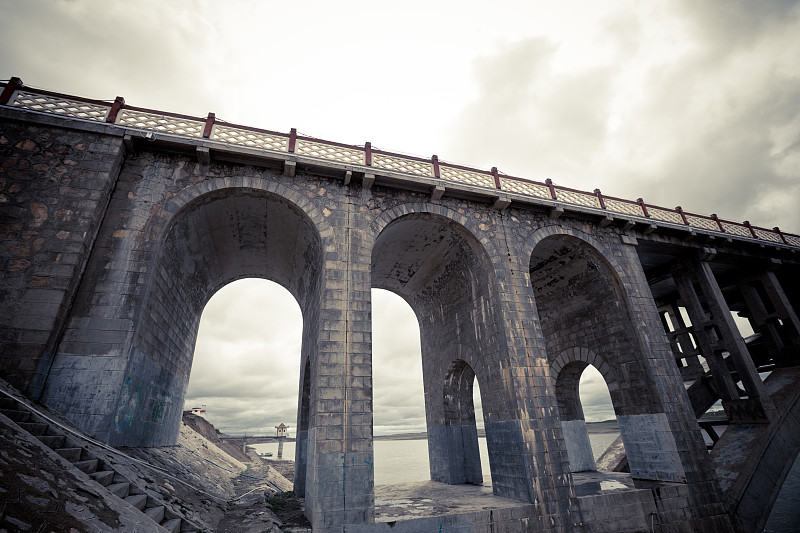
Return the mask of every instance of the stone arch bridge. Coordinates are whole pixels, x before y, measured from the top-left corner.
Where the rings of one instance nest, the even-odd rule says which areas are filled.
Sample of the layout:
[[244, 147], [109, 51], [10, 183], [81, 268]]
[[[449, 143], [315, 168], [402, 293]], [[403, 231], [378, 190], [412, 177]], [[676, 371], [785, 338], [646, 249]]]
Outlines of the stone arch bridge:
[[[88, 434], [111, 445], [154, 446], [175, 443], [201, 310], [212, 294], [227, 283], [243, 277], [264, 277], [285, 286], [301, 305], [303, 320], [295, 489], [306, 497], [306, 512], [317, 531], [600, 531], [648, 529], [653, 522], [670, 531], [754, 531], [762, 527], [798, 449], [798, 351], [800, 347], [800, 236], [773, 229], [583, 191], [422, 158], [271, 131], [129, 106], [120, 98], [108, 103], [34, 89], [13, 78], [0, 95], [0, 185], [3, 279], [0, 297], [0, 371], [4, 379], [68, 418]], [[373, 479], [372, 391], [370, 291], [374, 286], [398, 293], [413, 307], [420, 325], [431, 479], [452, 486], [483, 483], [472, 398], [474, 380], [480, 385], [490, 462], [492, 494], [503, 506], [397, 522], [381, 522]], [[625, 490], [580, 490], [579, 477], [595, 470], [577, 390], [579, 376], [588, 364], [596, 366], [609, 386], [622, 437], [600, 463], [628, 481]], [[744, 341], [730, 312], [748, 320], [757, 334]], [[697, 419], [720, 400], [725, 414], [712, 422]]]

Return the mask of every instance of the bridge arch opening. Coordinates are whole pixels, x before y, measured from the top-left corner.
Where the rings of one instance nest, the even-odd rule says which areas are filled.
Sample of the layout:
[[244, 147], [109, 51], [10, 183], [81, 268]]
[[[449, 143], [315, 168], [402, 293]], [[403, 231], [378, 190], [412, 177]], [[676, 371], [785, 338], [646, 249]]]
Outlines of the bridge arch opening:
[[466, 361], [456, 359], [446, 373], [443, 390], [443, 401], [445, 426], [449, 429], [445, 436], [449, 441], [447, 446], [448, 456], [442, 459], [448, 461], [449, 467], [446, 472], [450, 479], [436, 479], [453, 484], [458, 483], [479, 484], [483, 483], [474, 401], [474, 385], [476, 381], [475, 373]]
[[[642, 479], [678, 479], [683, 473], [675, 442], [670, 437], [659, 440], [662, 435], [671, 435], [666, 415], [645, 359], [645, 350], [629, 311], [625, 292], [614, 268], [599, 250], [583, 239], [567, 234], [556, 234], [542, 239], [534, 248], [530, 262], [530, 279], [550, 365], [566, 440], [581, 443], [575, 451], [582, 451], [583, 460], [574, 459], [573, 470], [591, 467], [590, 448], [577, 392], [580, 375], [590, 363], [597, 368], [608, 385], [628, 463], [633, 474]], [[667, 459], [657, 464], [647, 460], [650, 454], [660, 454]]]
[[275, 437], [275, 426], [281, 423], [291, 426], [290, 435], [295, 437], [298, 400], [296, 386], [299, 380], [299, 367], [302, 333], [302, 316], [298, 303], [290, 293], [278, 284], [263, 279], [249, 278], [232, 282], [215, 293], [204, 307], [200, 321], [184, 407], [202, 406], [206, 413], [204, 417], [218, 429], [230, 435], [257, 437]]
[[[424, 432], [426, 427], [419, 324], [413, 311], [405, 300], [393, 292], [374, 288], [371, 290], [372, 300], [373, 433], [375, 437], [405, 433]], [[375, 444], [374, 479], [375, 486], [407, 482], [416, 482], [428, 479], [427, 443], [423, 441], [404, 441], [403, 446], [413, 447], [413, 452], [397, 453], [395, 441], [376, 440]]]
[[[570, 465], [570, 471], [577, 472], [599, 470], [617, 470], [625, 467], [627, 463], [623, 461], [625, 450], [621, 439], [614, 440], [612, 432], [610, 437], [606, 434], [595, 435], [596, 447], [588, 431], [587, 422], [601, 422], [613, 418], [615, 414], [609, 386], [604, 377], [593, 364], [583, 359], [568, 359], [568, 361], [554, 377], [557, 403]], [[608, 451], [598, 458], [594, 449], [601, 445]], [[617, 463], [609, 467], [609, 463], [614, 461], [614, 457], [618, 457]], [[592, 414], [587, 417], [584, 408]]]
[[[175, 444], [189, 378], [201, 315], [209, 299], [221, 288], [233, 281], [245, 278], [260, 278], [272, 281], [286, 289], [298, 304], [303, 318], [300, 368], [312, 356], [316, 338], [321, 281], [322, 248], [320, 235], [310, 218], [296, 205], [281, 197], [261, 190], [234, 188], [210, 192], [187, 204], [173, 216], [163, 234], [159, 255], [154, 260], [146, 294], [135, 322], [126, 372], [123, 393], [111, 439], [113, 444], [154, 446]], [[133, 401], [134, 393], [148, 398], [147, 402], [158, 409]]]
[[[497, 310], [493, 303], [494, 271], [485, 249], [464, 226], [445, 216], [428, 213], [412, 213], [398, 218], [386, 225], [376, 239], [372, 254], [372, 286], [390, 291], [403, 298], [412, 308], [419, 322], [429, 461], [431, 479], [457, 484], [479, 483], [482, 478], [477, 443], [473, 397], [475, 375], [487, 386], [480, 388], [484, 417], [501, 419], [512, 417], [508, 403], [502, 401], [502, 394], [492, 394], [492, 386], [501, 387], [502, 380], [489, 374], [499, 372], [500, 351], [498, 337], [503, 332]], [[453, 435], [464, 428], [474, 439], [474, 446], [453, 447]], [[491, 468], [503, 468], [500, 439], [488, 444], [489, 456], [497, 455], [497, 461], [490, 461]], [[469, 415], [454, 408], [458, 404], [471, 407]], [[465, 457], [469, 458], [469, 476], [465, 475]], [[494, 493], [503, 492], [501, 485], [493, 484]]]

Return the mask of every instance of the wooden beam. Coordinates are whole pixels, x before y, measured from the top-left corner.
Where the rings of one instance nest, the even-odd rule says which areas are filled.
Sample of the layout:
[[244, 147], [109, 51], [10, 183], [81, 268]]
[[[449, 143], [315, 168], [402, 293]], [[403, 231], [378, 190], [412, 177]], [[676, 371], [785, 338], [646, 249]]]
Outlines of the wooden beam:
[[201, 164], [206, 165], [210, 164], [210, 150], [206, 147], [202, 147], [198, 146], [196, 149], [196, 153], [198, 161]]
[[365, 189], [371, 189], [375, 181], [375, 175], [373, 174], [365, 174], [363, 179], [362, 182], [362, 187]]
[[511, 202], [510, 198], [501, 196], [496, 199], [493, 204], [493, 208], [499, 211], [505, 210], [509, 206]]

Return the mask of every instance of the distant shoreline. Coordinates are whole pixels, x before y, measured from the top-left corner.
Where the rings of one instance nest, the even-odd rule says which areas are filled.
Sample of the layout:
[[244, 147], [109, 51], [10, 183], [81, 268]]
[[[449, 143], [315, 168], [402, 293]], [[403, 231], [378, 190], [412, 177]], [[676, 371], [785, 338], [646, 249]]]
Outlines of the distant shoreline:
[[[591, 434], [604, 434], [619, 433], [618, 424], [616, 420], [606, 420], [606, 421], [586, 423], [587, 431]], [[374, 440], [422, 440], [427, 439], [427, 432], [415, 432], [413, 433], [402, 433], [378, 436], [374, 436]], [[485, 431], [479, 428], [478, 437], [485, 437]]]

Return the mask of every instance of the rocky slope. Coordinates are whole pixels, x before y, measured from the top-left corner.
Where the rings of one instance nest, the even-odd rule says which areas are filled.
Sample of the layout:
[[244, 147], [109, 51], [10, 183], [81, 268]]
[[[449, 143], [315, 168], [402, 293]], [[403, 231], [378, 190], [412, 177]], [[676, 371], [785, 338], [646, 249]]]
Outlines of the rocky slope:
[[[311, 531], [302, 527], [302, 502], [291, 496], [292, 484], [255, 454], [242, 454], [244, 461], [235, 458], [187, 425], [182, 425], [177, 446], [167, 447], [112, 449], [83, 437], [63, 419], [39, 405], [33, 405], [0, 381], [0, 397], [3, 407], [0, 411], [0, 531], [49, 531], [136, 532], [193, 531], [260, 531]], [[70, 448], [53, 449], [46, 444], [56, 439], [54, 429], [66, 433]], [[272, 507], [286, 508], [296, 506], [295, 515], [286, 515], [292, 525], [288, 526], [272, 511]], [[75, 451], [74, 458], [64, 450]], [[122, 485], [126, 493], [120, 495]]]

